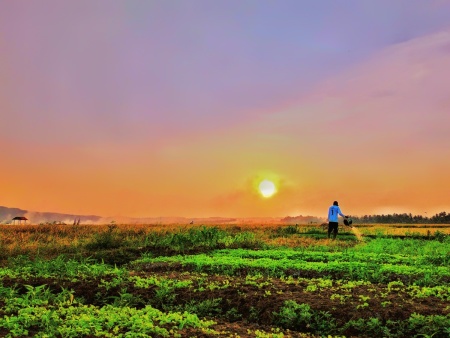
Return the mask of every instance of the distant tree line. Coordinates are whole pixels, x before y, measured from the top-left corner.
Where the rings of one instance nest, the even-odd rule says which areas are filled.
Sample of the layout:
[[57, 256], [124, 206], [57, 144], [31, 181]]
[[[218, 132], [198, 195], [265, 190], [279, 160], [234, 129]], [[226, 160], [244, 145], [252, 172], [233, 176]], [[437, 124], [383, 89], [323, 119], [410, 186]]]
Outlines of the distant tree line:
[[390, 214], [372, 215], [356, 216], [352, 216], [353, 223], [394, 223], [417, 224], [429, 224], [450, 223], [450, 215], [444, 211], [434, 215], [430, 217], [419, 215], [413, 215], [410, 213], [396, 214], [398, 213]]

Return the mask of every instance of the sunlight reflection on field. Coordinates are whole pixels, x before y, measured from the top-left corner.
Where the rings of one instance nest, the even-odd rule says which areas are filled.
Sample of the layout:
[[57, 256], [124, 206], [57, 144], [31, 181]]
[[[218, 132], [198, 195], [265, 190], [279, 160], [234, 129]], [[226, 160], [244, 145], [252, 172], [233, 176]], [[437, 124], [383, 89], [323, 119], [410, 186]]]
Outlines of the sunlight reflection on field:
[[412, 236], [416, 235], [421, 236], [433, 236], [437, 232], [444, 233], [442, 234], [450, 235], [450, 224], [384, 224], [365, 224], [363, 225], [356, 225], [356, 227], [360, 229], [362, 236], [368, 235], [397, 236]]

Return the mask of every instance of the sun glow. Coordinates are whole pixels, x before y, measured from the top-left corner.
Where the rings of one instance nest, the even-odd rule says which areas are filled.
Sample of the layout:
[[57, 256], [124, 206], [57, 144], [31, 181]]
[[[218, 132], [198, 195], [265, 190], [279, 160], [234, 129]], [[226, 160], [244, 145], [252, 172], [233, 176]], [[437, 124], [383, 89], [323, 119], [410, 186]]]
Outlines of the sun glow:
[[276, 193], [276, 189], [275, 184], [271, 181], [267, 180], [263, 180], [259, 185], [259, 190], [262, 196], [266, 198], [268, 198], [272, 196]]

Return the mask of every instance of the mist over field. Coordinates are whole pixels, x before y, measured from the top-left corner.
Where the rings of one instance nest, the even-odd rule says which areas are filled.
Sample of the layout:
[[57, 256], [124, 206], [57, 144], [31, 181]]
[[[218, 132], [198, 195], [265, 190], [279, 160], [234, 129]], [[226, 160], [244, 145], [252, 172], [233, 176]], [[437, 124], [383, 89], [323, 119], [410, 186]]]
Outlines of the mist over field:
[[94, 225], [99, 224], [192, 224], [200, 225], [233, 224], [267, 224], [290, 223], [299, 223], [303, 224], [310, 223], [318, 223], [324, 221], [324, 218], [312, 216], [278, 217], [254, 217], [236, 218], [216, 217], [194, 218], [160, 216], [162, 217], [142, 217], [136, 218], [124, 216], [117, 216], [79, 215], [45, 212], [29, 211], [17, 208], [11, 208], [0, 206], [0, 224], [11, 224], [14, 217], [25, 217], [28, 219], [27, 224], [64, 224], [68, 225], [77, 223]]

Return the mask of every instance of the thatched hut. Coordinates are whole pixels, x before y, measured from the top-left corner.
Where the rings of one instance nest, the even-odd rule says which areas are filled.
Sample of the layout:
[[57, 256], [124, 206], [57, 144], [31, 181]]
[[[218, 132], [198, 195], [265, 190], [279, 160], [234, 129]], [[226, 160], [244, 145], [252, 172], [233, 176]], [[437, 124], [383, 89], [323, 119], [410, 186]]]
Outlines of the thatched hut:
[[14, 225], [17, 220], [18, 222], [18, 224], [22, 224], [22, 221], [24, 221], [25, 225], [28, 220], [27, 218], [22, 216], [23, 217], [14, 217], [12, 220], [12, 221]]

